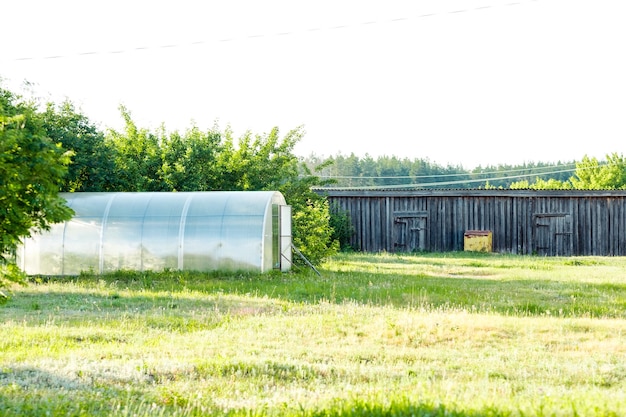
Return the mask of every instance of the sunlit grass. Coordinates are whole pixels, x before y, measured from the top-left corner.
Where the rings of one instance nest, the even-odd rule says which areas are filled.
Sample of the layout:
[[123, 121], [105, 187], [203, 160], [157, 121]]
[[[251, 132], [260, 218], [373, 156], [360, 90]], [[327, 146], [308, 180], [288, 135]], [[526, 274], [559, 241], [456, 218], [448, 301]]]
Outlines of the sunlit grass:
[[621, 258], [540, 258], [485, 254], [448, 254], [390, 255], [341, 254], [320, 268], [322, 278], [305, 268], [290, 274], [254, 274], [134, 273], [58, 278], [37, 278], [26, 287], [15, 288], [12, 300], [0, 309], [0, 415], [181, 415], [321, 415], [561, 416], [626, 415], [626, 284], [626, 260]]

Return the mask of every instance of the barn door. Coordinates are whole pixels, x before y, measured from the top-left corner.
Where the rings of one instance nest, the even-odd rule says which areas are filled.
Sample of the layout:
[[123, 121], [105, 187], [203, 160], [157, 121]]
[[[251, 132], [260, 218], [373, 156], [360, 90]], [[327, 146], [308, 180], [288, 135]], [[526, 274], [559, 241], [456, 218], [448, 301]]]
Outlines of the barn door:
[[573, 250], [571, 216], [566, 213], [538, 213], [534, 215], [534, 250], [538, 255], [551, 256], [572, 256]]
[[394, 212], [394, 250], [397, 252], [409, 252], [424, 251], [426, 248], [426, 232], [427, 216], [426, 212]]

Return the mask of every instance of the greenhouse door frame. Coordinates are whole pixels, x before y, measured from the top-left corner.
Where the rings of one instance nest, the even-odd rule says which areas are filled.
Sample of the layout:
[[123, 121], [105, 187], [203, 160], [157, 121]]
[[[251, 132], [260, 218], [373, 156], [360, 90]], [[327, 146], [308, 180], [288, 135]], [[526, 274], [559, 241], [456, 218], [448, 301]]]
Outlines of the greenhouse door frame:
[[280, 269], [282, 272], [286, 272], [290, 270], [292, 265], [292, 207], [287, 205], [281, 205], [279, 208], [279, 220], [280, 224], [279, 231], [280, 241], [279, 245], [280, 251]]

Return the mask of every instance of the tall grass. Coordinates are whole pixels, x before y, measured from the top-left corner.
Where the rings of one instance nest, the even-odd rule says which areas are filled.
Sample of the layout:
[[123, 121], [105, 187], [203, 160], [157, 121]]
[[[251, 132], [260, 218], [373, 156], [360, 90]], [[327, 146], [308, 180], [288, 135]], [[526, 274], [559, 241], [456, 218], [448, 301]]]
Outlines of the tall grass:
[[402, 415], [433, 416], [626, 416], [626, 258], [546, 258], [483, 254], [454, 253], [448, 254], [390, 255], [340, 254], [321, 268], [322, 278], [305, 269], [288, 274], [148, 273], [123, 272], [101, 276], [87, 274], [76, 277], [34, 277], [28, 286], [14, 288], [12, 300], [0, 307], [0, 416], [73, 415], [118, 416], [283, 415], [313, 416]]

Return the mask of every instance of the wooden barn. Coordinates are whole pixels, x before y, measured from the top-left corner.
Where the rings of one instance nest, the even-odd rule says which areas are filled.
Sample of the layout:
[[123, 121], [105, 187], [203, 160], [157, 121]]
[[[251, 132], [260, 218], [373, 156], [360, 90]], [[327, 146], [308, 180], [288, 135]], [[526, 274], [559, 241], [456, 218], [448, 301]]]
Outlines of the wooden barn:
[[585, 255], [626, 256], [626, 191], [536, 190], [519, 190], [429, 189], [409, 190], [317, 189], [318, 193], [327, 196], [333, 211], [344, 211], [349, 215], [354, 231], [350, 242], [354, 249], [366, 252], [462, 251], [470, 233], [490, 232], [493, 252], [553, 256], [580, 256]]

